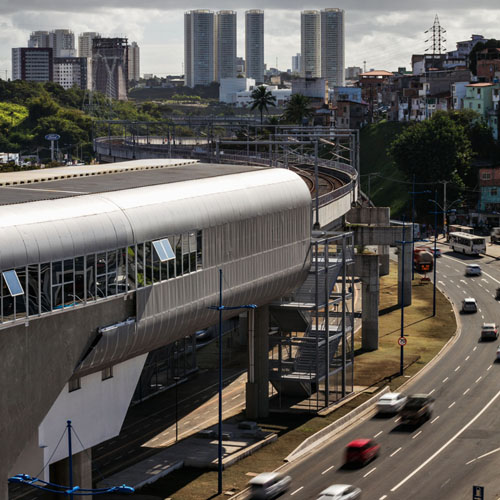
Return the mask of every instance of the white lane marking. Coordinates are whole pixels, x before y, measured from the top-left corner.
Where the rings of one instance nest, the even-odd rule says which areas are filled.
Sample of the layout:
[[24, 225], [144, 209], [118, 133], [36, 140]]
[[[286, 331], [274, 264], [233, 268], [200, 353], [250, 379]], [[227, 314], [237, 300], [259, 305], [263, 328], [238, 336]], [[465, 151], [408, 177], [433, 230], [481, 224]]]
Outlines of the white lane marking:
[[[444, 256], [445, 258], [456, 262], [465, 266], [467, 265], [467, 264], [459, 260], [452, 257], [446, 256]], [[496, 279], [492, 276], [484, 271], [482, 271], [482, 274], [486, 276], [495, 282], [499, 284], [500, 284], [500, 281]], [[451, 267], [446, 265], [448, 264], [444, 264], [448, 267]]]
[[414, 439], [419, 436], [422, 432], [422, 430], [421, 430], [418, 432], [413, 436], [412, 435], [412, 439]]
[[332, 465], [321, 473], [323, 475], [330, 471], [330, 470], [334, 468], [334, 466]]
[[483, 288], [483, 286], [480, 282], [478, 285], [482, 288]]
[[374, 438], [376, 438], [384, 432], [382, 431], [378, 432], [375, 436], [374, 434]]
[[497, 448], [478, 457], [477, 456], [477, 460], [478, 460], [485, 457], [497, 452], [500, 451], [500, 448]]
[[470, 357], [470, 355], [469, 355], [465, 358], [465, 362], [466, 360], [467, 362]]
[[447, 378], [443, 379], [442, 383], [445, 383], [449, 378], [450, 377], [445, 377]]
[[488, 294], [489, 293], [491, 292], [489, 290], [485, 288], [485, 290]]
[[465, 390], [463, 394], [464, 395], [466, 395], [470, 390], [470, 388], [469, 388]]
[[466, 294], [468, 293], [464, 290], [462, 290], [464, 294]]
[[483, 278], [480, 280], [486, 283], [489, 284], [489, 283], [486, 279]]
[[[457, 288], [460, 289], [461, 288], [460, 285], [457, 285]], [[465, 292], [464, 291], [464, 293], [465, 293]]]
[[447, 264], [444, 265], [449, 268], [452, 267]]
[[303, 486], [302, 486], [290, 494], [292, 496], [299, 492], [300, 491], [305, 487]]
[[234, 400], [238, 398], [239, 397], [241, 396], [239, 394], [231, 398], [231, 400]]
[[392, 457], [399, 452], [402, 448], [403, 447], [400, 447], [396, 450], [391, 454], [390, 453], [390, 457]]
[[484, 315], [481, 315], [481, 317], [484, 321]]
[[476, 345], [473, 349], [473, 351], [476, 351], [477, 347]]
[[430, 422], [431, 424], [438, 420], [440, 417], [438, 416], [436, 417]]
[[482, 312], [480, 308], [477, 309], [479, 310], [477, 311]]
[[363, 476], [365, 478], [366, 477], [376, 470], [376, 467], [375, 467], [369, 471]]
[[479, 376], [478, 379], [476, 379], [475, 383], [478, 383], [482, 378], [482, 376]]
[[454, 371], [457, 372], [461, 367], [459, 364], [455, 369]]
[[455, 269], [457, 268], [453, 269], [457, 272], [460, 272], [459, 269]]
[[435, 392], [435, 389], [433, 389], [427, 394], [430, 395]]
[[442, 276], [445, 278], [447, 278], [447, 276], [443, 274]]
[[438, 281], [438, 284], [442, 284], [440, 285], [445, 286], [444, 282], [442, 281]]
[[390, 490], [393, 492], [400, 488], [404, 484], [421, 470], [437, 456], [445, 449], [473, 424], [495, 401], [500, 395], [500, 391], [499, 390], [488, 403], [463, 427], [433, 454], [412, 472], [395, 486]]
[[448, 408], [450, 409], [451, 408], [455, 405], [456, 402], [454, 402], [450, 404]]
[[465, 284], [466, 284], [468, 283], [464, 280], [462, 279], [459, 281]]
[[450, 283], [454, 283], [454, 281], [450, 279], [450, 281], [449, 279]]
[[493, 365], [490, 365], [487, 369], [488, 372], [490, 369], [491, 369]]
[[401, 419], [401, 417], [397, 417], [394, 421], [396, 423], [398, 423]]
[[387, 495], [383, 495], [382, 498], [381, 496], [379, 500], [385, 500], [387, 497]]
[[476, 461], [476, 459], [473, 459], [467, 462], [466, 461], [466, 465], [468, 465]]

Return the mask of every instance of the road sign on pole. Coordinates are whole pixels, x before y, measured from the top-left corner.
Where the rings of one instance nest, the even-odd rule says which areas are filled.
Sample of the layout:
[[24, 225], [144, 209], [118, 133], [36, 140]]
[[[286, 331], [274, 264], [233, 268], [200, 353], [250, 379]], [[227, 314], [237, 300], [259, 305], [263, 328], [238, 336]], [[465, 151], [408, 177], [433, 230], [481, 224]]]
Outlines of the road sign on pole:
[[482, 486], [473, 486], [473, 500], [484, 500], [484, 487]]
[[398, 345], [402, 347], [406, 345], [407, 343], [407, 339], [404, 337], [399, 337], [398, 340]]
[[52, 134], [47, 134], [45, 137], [45, 139], [51, 142], [51, 161], [54, 161], [54, 142], [59, 140], [60, 139], [60, 135], [59, 134], [51, 133]]

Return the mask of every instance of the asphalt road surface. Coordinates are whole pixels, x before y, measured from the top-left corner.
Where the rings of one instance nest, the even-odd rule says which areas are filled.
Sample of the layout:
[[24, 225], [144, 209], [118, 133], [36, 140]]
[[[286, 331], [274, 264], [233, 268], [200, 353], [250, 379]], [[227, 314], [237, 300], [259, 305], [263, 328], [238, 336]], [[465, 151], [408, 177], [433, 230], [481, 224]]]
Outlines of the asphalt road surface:
[[[495, 362], [497, 346], [500, 342], [479, 342], [480, 330], [482, 322], [500, 322], [500, 303], [494, 299], [495, 290], [500, 284], [500, 264], [489, 257], [474, 258], [453, 253], [446, 247], [440, 246], [444, 255], [437, 260], [437, 279], [439, 287], [448, 295], [459, 311], [463, 297], [475, 297], [480, 311], [474, 314], [460, 315], [460, 336], [439, 361], [412, 384], [407, 393], [432, 393], [435, 403], [432, 419], [417, 427], [402, 427], [395, 416], [388, 418], [369, 417], [332, 442], [328, 443], [287, 470], [292, 477], [292, 486], [282, 498], [297, 500], [316, 498], [320, 491], [332, 484], [354, 484], [362, 489], [364, 499], [377, 500], [405, 499], [424, 500], [471, 500], [473, 485], [485, 486], [485, 499], [500, 499], [500, 365]], [[374, 438], [381, 446], [380, 456], [363, 468], [346, 470], [342, 463], [346, 444], [356, 438]], [[465, 265], [472, 262], [481, 264], [483, 272], [482, 277], [465, 277]]]

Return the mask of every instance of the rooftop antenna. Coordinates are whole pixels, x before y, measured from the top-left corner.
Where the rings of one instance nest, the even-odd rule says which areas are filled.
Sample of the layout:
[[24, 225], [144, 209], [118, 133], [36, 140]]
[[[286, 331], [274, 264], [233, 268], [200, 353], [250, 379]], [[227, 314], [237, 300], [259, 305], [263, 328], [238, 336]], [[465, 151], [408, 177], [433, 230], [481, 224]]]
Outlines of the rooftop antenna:
[[363, 72], [366, 73], [366, 60], [364, 60], [363, 63]]

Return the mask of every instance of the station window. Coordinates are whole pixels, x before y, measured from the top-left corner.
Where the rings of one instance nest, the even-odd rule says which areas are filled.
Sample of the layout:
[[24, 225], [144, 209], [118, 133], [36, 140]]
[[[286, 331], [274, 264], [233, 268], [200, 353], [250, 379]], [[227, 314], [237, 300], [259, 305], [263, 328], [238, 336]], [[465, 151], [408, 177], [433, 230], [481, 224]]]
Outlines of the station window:
[[104, 368], [102, 371], [102, 381], [109, 379], [113, 377], [113, 370], [111, 365], [110, 367]]

